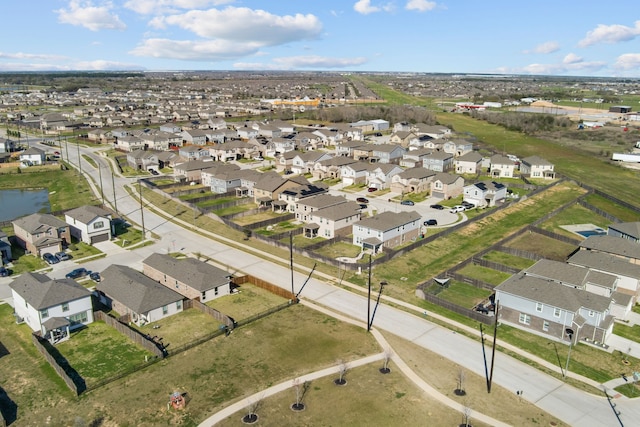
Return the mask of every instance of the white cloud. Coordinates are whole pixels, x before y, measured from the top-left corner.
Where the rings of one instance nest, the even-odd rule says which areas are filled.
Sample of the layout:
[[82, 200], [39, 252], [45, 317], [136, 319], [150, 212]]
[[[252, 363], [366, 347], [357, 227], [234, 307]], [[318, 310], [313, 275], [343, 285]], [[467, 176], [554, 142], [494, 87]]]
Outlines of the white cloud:
[[257, 69], [280, 70], [315, 69], [332, 69], [353, 67], [367, 62], [366, 58], [362, 57], [354, 58], [336, 58], [317, 56], [295, 56], [293, 57], [287, 57], [275, 58], [271, 64], [239, 62], [234, 64], [234, 68], [239, 69]]
[[88, 70], [92, 71], [107, 70], [141, 70], [145, 68], [135, 64], [112, 61], [100, 60], [95, 60], [93, 61], [81, 61], [76, 63], [73, 67], [74, 70]]
[[409, 0], [406, 4], [405, 9], [410, 10], [416, 10], [420, 12], [431, 11], [437, 7], [437, 3], [432, 1], [424, 0]]
[[381, 8], [376, 6], [372, 6], [370, 0], [358, 0], [354, 5], [353, 7], [355, 11], [361, 14], [365, 15], [381, 11]]
[[133, 49], [129, 53], [133, 55], [139, 56], [197, 61], [216, 61], [227, 60], [244, 56], [254, 54], [260, 49], [261, 45], [257, 43], [247, 43], [239, 44], [233, 41], [219, 40], [195, 41], [184, 40], [184, 41], [154, 38], [145, 40], [142, 44]]
[[157, 15], [169, 13], [175, 13], [181, 10], [203, 9], [209, 7], [235, 3], [235, 0], [129, 0], [124, 3], [124, 7], [129, 9], [137, 13], [145, 15]]
[[640, 53], [628, 53], [619, 56], [613, 66], [615, 68], [625, 70], [640, 69]]
[[47, 54], [32, 54], [20, 52], [12, 53], [0, 52], [0, 58], [9, 59], [13, 59], [46, 60], [65, 60], [67, 57], [62, 56]]
[[583, 61], [583, 58], [573, 53], [570, 53], [565, 56], [563, 60], [563, 64], [572, 64], [579, 63]]
[[549, 54], [558, 51], [560, 48], [560, 44], [555, 41], [547, 41], [549, 42], [542, 43], [538, 45], [533, 49], [524, 51], [525, 54], [532, 54], [530, 53], [539, 54]]
[[255, 10], [243, 8], [228, 7], [222, 10], [214, 9], [203, 11], [190, 11], [183, 14], [167, 16], [154, 21], [165, 26], [172, 25], [191, 31], [201, 37], [210, 39], [217, 38], [244, 43], [255, 43], [262, 46], [277, 45], [305, 39], [316, 39], [322, 31], [322, 24], [316, 16], [309, 14], [284, 15], [280, 16], [261, 10]]
[[110, 1], [105, 2], [100, 6], [93, 6], [92, 1], [71, 0], [68, 5], [68, 9], [60, 9], [55, 11], [58, 15], [58, 19], [60, 23], [75, 25], [84, 27], [92, 31], [97, 31], [105, 29], [114, 30], [122, 30], [126, 29], [126, 25], [121, 21], [118, 15], [112, 13], [113, 5]]
[[618, 24], [610, 25], [599, 24], [595, 29], [588, 32], [585, 37], [578, 44], [579, 47], [587, 47], [599, 43], [608, 43], [610, 44], [625, 41], [629, 41], [640, 35], [640, 21], [636, 21], [634, 27], [630, 27]]

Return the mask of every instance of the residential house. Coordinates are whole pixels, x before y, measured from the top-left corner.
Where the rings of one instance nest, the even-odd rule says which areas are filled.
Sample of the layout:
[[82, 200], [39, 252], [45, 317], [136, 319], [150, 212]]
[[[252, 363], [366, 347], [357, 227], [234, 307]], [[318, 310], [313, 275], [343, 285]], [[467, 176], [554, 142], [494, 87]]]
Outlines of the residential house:
[[466, 154], [473, 152], [473, 143], [465, 140], [459, 139], [454, 140], [448, 140], [444, 142], [442, 146], [444, 151], [454, 155], [454, 157], [459, 157]]
[[454, 162], [455, 172], [458, 174], [477, 174], [481, 172], [482, 157], [477, 151], [472, 151], [455, 158]]
[[640, 222], [626, 222], [624, 223], [616, 223], [608, 225], [607, 235], [624, 239], [626, 239], [635, 243], [640, 243]]
[[296, 142], [290, 139], [282, 138], [275, 138], [266, 144], [266, 154], [271, 157], [276, 157], [282, 154], [296, 150]]
[[13, 258], [12, 255], [11, 242], [10, 244], [9, 238], [6, 232], [0, 230], [0, 267], [5, 264], [11, 262]]
[[[285, 165], [285, 169], [291, 170], [293, 173], [300, 174], [304, 174], [312, 172], [316, 163], [325, 160], [332, 158], [332, 155], [328, 153], [316, 151], [311, 151], [303, 152], [293, 151], [294, 156], [291, 159], [291, 165]], [[289, 153], [285, 153], [279, 160], [286, 158]]]
[[71, 242], [70, 228], [68, 224], [52, 215], [46, 214], [36, 213], [17, 219], [12, 222], [17, 244], [27, 252], [39, 256], [45, 253], [55, 253], [63, 250], [63, 245], [65, 246]]
[[176, 152], [172, 151], [164, 151], [157, 154], [158, 161], [159, 165], [159, 170], [167, 167], [174, 167], [176, 163], [180, 162], [184, 160]]
[[388, 211], [360, 220], [353, 225], [353, 244], [362, 247], [363, 250], [370, 250], [374, 253], [378, 253], [384, 248], [392, 248], [418, 238], [421, 231], [421, 215], [414, 211], [408, 211], [394, 212]]
[[160, 169], [158, 156], [160, 152], [159, 151], [145, 150], [137, 150], [132, 152], [127, 153], [127, 164], [132, 168], [136, 170], [148, 171], [151, 169], [157, 170]]
[[69, 339], [69, 332], [93, 322], [93, 311], [91, 294], [88, 290], [71, 279], [62, 279], [54, 280], [43, 274], [28, 272], [24, 272], [13, 280], [9, 285], [13, 299], [13, 303], [16, 320], [20, 323], [24, 322], [35, 332], [53, 344]]
[[367, 186], [370, 188], [384, 189], [389, 188], [393, 176], [403, 172], [403, 169], [396, 164], [379, 163], [367, 170], [367, 177], [366, 175]]
[[355, 159], [355, 150], [363, 146], [367, 147], [369, 145], [360, 140], [347, 140], [340, 143], [336, 145], [336, 156], [343, 156], [353, 158]]
[[463, 200], [473, 204], [477, 207], [494, 207], [497, 203], [501, 203], [507, 198], [507, 187], [503, 184], [492, 181], [484, 181], [468, 185], [463, 188]]
[[212, 192], [221, 194], [229, 192], [241, 186], [241, 180], [245, 173], [250, 171], [244, 171], [237, 165], [233, 164], [217, 163], [213, 162], [212, 166], [201, 171], [201, 183], [206, 186], [210, 187]]
[[452, 133], [451, 129], [450, 129], [445, 126], [437, 125], [427, 125], [423, 123], [419, 123], [411, 126], [411, 131], [412, 131], [419, 135], [426, 135], [431, 137], [434, 139], [439, 139], [449, 137]]
[[186, 182], [198, 181], [198, 182], [202, 180], [201, 174], [202, 170], [212, 167], [213, 160], [210, 158], [204, 158], [206, 159], [195, 160], [179, 163], [174, 166], [174, 176], [176, 180], [181, 181], [188, 181]]
[[369, 159], [371, 162], [387, 164], [399, 164], [404, 155], [406, 151], [403, 147], [397, 145], [391, 144], [374, 144], [371, 148], [371, 158]]
[[159, 126], [159, 130], [165, 132], [173, 134], [177, 134], [181, 132], [182, 130], [180, 126], [174, 123], [166, 123]]
[[130, 321], [139, 326], [158, 321], [183, 311], [183, 295], [161, 284], [140, 272], [127, 266], [112, 264], [101, 272], [101, 280], [95, 287], [102, 303], [122, 316], [129, 315]]
[[528, 156], [530, 157], [523, 158], [520, 164], [520, 171], [522, 175], [531, 178], [554, 179], [555, 177], [554, 165], [546, 160], [538, 156]]
[[8, 139], [0, 137], [0, 153], [8, 153], [14, 150], [15, 148], [15, 141]]
[[42, 165], [46, 162], [46, 152], [36, 147], [30, 147], [19, 154], [21, 155], [19, 157], [21, 163], [27, 166]]
[[65, 212], [65, 221], [70, 227], [71, 236], [78, 240], [86, 243], [92, 245], [99, 242], [108, 241], [113, 237], [114, 231], [112, 223], [112, 213], [97, 206], [85, 205]]
[[[546, 277], [540, 277], [522, 272], [512, 276], [495, 288], [495, 300], [499, 307], [499, 321], [517, 328], [526, 330], [562, 341], [589, 339], [589, 341], [603, 343], [612, 332], [615, 317], [610, 314], [611, 297], [599, 295], [563, 282]], [[567, 330], [573, 331], [570, 338]]]
[[253, 184], [253, 195], [255, 202], [261, 206], [270, 207], [273, 201], [279, 199], [279, 194], [288, 189], [293, 188], [308, 182], [304, 177], [300, 177], [303, 182], [299, 182], [293, 179], [287, 179], [274, 172], [269, 172], [261, 174], [260, 179]]
[[499, 154], [496, 154], [492, 156], [491, 155], [490, 160], [489, 172], [491, 178], [513, 178], [515, 169], [515, 162], [504, 156]]
[[341, 177], [341, 167], [355, 162], [355, 160], [351, 158], [340, 156], [336, 156], [316, 162], [313, 167], [312, 174], [315, 179], [336, 179]]
[[631, 263], [636, 265], [640, 264], [640, 245], [631, 240], [609, 235], [592, 235], [579, 243], [579, 250], [583, 250], [592, 251], [598, 253], [604, 253], [618, 257]]
[[180, 294], [185, 298], [198, 300], [203, 303], [231, 293], [232, 274], [210, 264], [191, 258], [177, 259], [166, 254], [153, 253], [142, 262], [144, 274], [167, 288]]
[[432, 153], [432, 150], [423, 148], [419, 148], [411, 150], [405, 152], [401, 161], [400, 162], [400, 166], [408, 168], [422, 167], [424, 159]]
[[[320, 237], [328, 239], [351, 234], [353, 224], [361, 219], [361, 209], [358, 203], [344, 199], [341, 203], [334, 203], [326, 205], [321, 200], [312, 200], [316, 197], [303, 200], [301, 205], [314, 209], [305, 215], [306, 219], [304, 229], [304, 235], [309, 238]], [[318, 199], [326, 196], [317, 196]], [[325, 195], [332, 197], [338, 197], [336, 196]]]
[[296, 218], [305, 221], [302, 217], [307, 208], [307, 205], [303, 203], [304, 200], [328, 193], [328, 188], [324, 183], [312, 184], [306, 184], [288, 188], [278, 194], [278, 200], [284, 202], [287, 206], [286, 210], [293, 213], [296, 213]]
[[189, 130], [184, 130], [180, 133], [182, 137], [184, 144], [188, 144], [202, 146], [206, 145], [207, 141], [207, 132], [203, 130], [197, 129], [193, 129]]
[[269, 124], [262, 123], [258, 123], [253, 126], [258, 132], [258, 136], [262, 136], [268, 138], [275, 138], [283, 136], [280, 128]]
[[135, 136], [130, 136], [125, 136], [116, 137], [114, 143], [114, 148], [121, 151], [128, 152], [144, 149], [144, 145], [145, 145], [144, 141], [140, 138]]
[[635, 303], [640, 292], [640, 265], [631, 263], [617, 256], [605, 253], [586, 250], [579, 250], [569, 257], [566, 263], [588, 269], [605, 273], [615, 276], [618, 280], [615, 291], [628, 295], [633, 298], [633, 303]]
[[438, 173], [433, 179], [431, 185], [431, 196], [442, 199], [450, 199], [458, 196], [463, 193], [464, 187], [464, 180], [461, 176], [445, 173]]
[[238, 137], [244, 140], [254, 139], [258, 137], [259, 133], [258, 129], [254, 128], [251, 126], [246, 126], [242, 127], [238, 127], [236, 130], [237, 136]]
[[408, 131], [396, 131], [390, 135], [389, 143], [402, 146], [402, 147], [407, 148], [411, 145], [411, 141], [418, 139], [418, 136], [412, 132]]
[[431, 188], [431, 183], [437, 173], [422, 167], [412, 167], [414, 168], [407, 169], [391, 177], [391, 181], [390, 188], [391, 192], [403, 194], [414, 193], [421, 193], [430, 192]]
[[208, 158], [210, 155], [209, 147], [205, 147], [194, 145], [186, 145], [178, 148], [178, 155], [183, 158], [189, 161]]
[[454, 157], [452, 154], [441, 151], [435, 151], [430, 154], [423, 157], [422, 167], [431, 170], [438, 172], [444, 172], [448, 171], [453, 168]]
[[87, 132], [87, 139], [94, 142], [100, 143], [104, 143], [109, 141], [110, 133], [109, 131], [102, 129], [93, 129]]
[[343, 186], [360, 185], [366, 184], [367, 180], [368, 171], [377, 166], [364, 162], [358, 161], [353, 163], [347, 164], [341, 167], [340, 174], [342, 181]]

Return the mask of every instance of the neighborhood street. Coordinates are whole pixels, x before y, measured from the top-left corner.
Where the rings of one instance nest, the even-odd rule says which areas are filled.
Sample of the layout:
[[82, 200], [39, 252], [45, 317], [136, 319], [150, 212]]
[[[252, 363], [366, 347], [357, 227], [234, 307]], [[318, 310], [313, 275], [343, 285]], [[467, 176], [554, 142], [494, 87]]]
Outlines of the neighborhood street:
[[[224, 266], [231, 272], [240, 271], [257, 276], [286, 289], [291, 289], [290, 272], [286, 262], [270, 262], [271, 254], [254, 255], [255, 251], [247, 252], [228, 246], [221, 240], [213, 240], [168, 221], [145, 209], [144, 214], [144, 227], [160, 236], [160, 240], [155, 244], [132, 250], [125, 250], [110, 242], [106, 242], [100, 247], [108, 253], [108, 257], [82, 264], [89, 270], [100, 271], [112, 264], [121, 264], [140, 269], [142, 260], [154, 252], [166, 253], [174, 250], [189, 253], [199, 252]], [[514, 392], [522, 390], [522, 397], [570, 425], [593, 426], [617, 426], [618, 421], [605, 395], [595, 396], [576, 389], [511, 357], [497, 352], [495, 361], [494, 383]], [[483, 377], [485, 371], [479, 338], [474, 340], [430, 322], [428, 314], [423, 316], [418, 308], [414, 314], [381, 304], [375, 315], [374, 327], [397, 335], [432, 351]], [[364, 323], [367, 315], [367, 296], [333, 286], [327, 282], [329, 278], [315, 273], [305, 287], [300, 298], [312, 301]], [[129, 197], [123, 186], [136, 180], [114, 176], [118, 211], [140, 226], [142, 222], [139, 202]], [[623, 397], [617, 397], [615, 403], [622, 423], [633, 426], [640, 417], [640, 403]], [[109, 167], [105, 158], [95, 153], [96, 149], [81, 148], [80, 152], [91, 157], [102, 165], [102, 181], [107, 202], [113, 207], [113, 191]], [[50, 276], [59, 278], [76, 266], [73, 262], [56, 264]], [[307, 274], [296, 272], [293, 277], [296, 292], [307, 278]], [[91, 175], [98, 182], [98, 171], [83, 160], [82, 171]], [[6, 280], [0, 281], [0, 297], [6, 298]], [[77, 165], [77, 152], [69, 150], [69, 160]], [[491, 408], [472, 408], [480, 413], [491, 414]], [[400, 206], [405, 209], [411, 206]]]

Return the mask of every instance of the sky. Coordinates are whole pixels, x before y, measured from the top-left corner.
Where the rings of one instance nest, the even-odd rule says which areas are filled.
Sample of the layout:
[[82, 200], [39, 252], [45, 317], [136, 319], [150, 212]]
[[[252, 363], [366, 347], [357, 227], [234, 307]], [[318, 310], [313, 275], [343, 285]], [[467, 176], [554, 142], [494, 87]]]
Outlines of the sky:
[[90, 71], [257, 70], [519, 74], [618, 77], [640, 77], [640, 6], [633, 1], [556, 0], [515, 1], [511, 0], [106, 0], [10, 0], [2, 6], [2, 35], [0, 39], [0, 72], [31, 71]]

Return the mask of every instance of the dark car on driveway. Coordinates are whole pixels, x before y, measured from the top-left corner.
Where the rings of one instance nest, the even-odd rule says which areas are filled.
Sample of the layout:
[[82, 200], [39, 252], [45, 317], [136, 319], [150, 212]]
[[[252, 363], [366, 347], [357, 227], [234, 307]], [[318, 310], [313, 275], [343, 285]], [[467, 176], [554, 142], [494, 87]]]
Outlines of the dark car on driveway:
[[367, 191], [370, 192], [374, 192], [378, 190], [377, 188], [373, 187], [369, 187]]
[[65, 278], [75, 279], [84, 277], [90, 274], [90, 273], [87, 269], [83, 268], [77, 268], [66, 274]]
[[97, 272], [91, 272], [89, 276], [91, 280], [92, 280], [95, 282], [99, 282], [101, 281], [101, 277], [99, 273]]
[[0, 277], [6, 277], [10, 275], [10, 271], [4, 267], [0, 267]]
[[359, 197], [355, 200], [359, 203], [365, 204], [369, 203], [369, 200], [367, 198], [363, 197]]
[[434, 204], [429, 206], [431, 207], [430, 208], [438, 210], [443, 210], [444, 208], [444, 206], [439, 204]]
[[465, 207], [465, 209], [472, 209], [476, 207], [477, 206], [469, 202], [464, 201], [460, 203], [462, 204], [461, 205]]
[[400, 202], [402, 203], [400, 204], [409, 206], [413, 206], [416, 204], [413, 201], [409, 200], [404, 200]]
[[427, 226], [436, 226], [438, 224], [436, 219], [429, 219], [425, 221], [424, 220], [424, 225]]
[[42, 257], [45, 261], [46, 263], [50, 265], [59, 263], [59, 259], [57, 257], [50, 253], [44, 253]]

